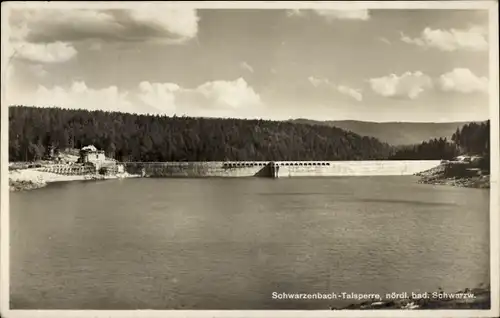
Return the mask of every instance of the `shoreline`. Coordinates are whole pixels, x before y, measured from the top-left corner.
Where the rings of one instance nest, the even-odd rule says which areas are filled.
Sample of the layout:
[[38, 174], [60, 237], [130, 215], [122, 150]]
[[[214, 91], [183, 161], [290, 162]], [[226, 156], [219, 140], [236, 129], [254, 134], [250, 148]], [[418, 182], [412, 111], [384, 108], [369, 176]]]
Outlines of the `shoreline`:
[[[41, 171], [36, 168], [21, 168], [9, 171], [9, 187], [10, 191], [27, 191], [42, 188], [51, 183], [67, 182], [74, 181], [88, 181], [107, 180], [131, 178], [150, 177], [147, 175], [143, 175], [136, 173], [132, 174], [127, 172], [123, 172], [116, 174], [102, 174], [94, 173], [90, 174], [70, 175]], [[443, 163], [433, 168], [412, 174], [412, 175], [420, 178], [416, 182], [422, 184], [451, 186], [468, 188], [485, 189], [490, 189], [490, 174], [476, 173], [472, 175], [463, 173], [464, 170], [463, 165], [459, 165], [450, 163]], [[351, 176], [359, 176], [357, 173]], [[181, 176], [185, 178], [190, 176]], [[344, 176], [349, 178], [349, 175]]]
[[123, 173], [112, 175], [89, 174], [83, 175], [64, 175], [40, 171], [33, 169], [20, 169], [9, 171], [9, 190], [13, 192], [34, 190], [46, 187], [48, 184], [55, 183], [77, 181], [87, 181], [110, 180], [141, 177], [138, 175], [134, 175], [127, 173]]
[[465, 188], [486, 189], [490, 189], [490, 176], [479, 176], [477, 177], [468, 177], [462, 178], [454, 177], [438, 179], [432, 179], [422, 178], [416, 182], [423, 184], [435, 185], [448, 186], [460, 187]]
[[486, 189], [490, 189], [490, 174], [473, 169], [467, 172], [468, 166], [458, 163], [449, 163], [443, 163], [436, 167], [428, 170], [417, 173], [414, 175], [419, 177], [418, 183], [423, 184], [452, 186], [465, 188]]

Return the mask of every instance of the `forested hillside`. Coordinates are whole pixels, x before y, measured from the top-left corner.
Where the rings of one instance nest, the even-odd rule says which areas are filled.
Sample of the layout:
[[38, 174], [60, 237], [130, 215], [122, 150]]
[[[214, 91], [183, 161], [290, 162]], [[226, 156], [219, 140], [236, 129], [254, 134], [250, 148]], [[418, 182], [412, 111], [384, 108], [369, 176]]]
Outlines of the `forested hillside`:
[[150, 116], [111, 112], [76, 110], [15, 106], [9, 108], [9, 161], [29, 161], [39, 159], [48, 153], [51, 146], [56, 149], [77, 148], [91, 144], [106, 151], [107, 155], [123, 161], [211, 161], [234, 160], [340, 160], [385, 159], [391, 155], [392, 147], [373, 138], [365, 137], [334, 127], [262, 120], [222, 119]]
[[370, 136], [378, 139], [382, 142], [385, 142], [395, 146], [403, 145], [418, 144], [424, 141], [445, 138], [449, 139], [457, 129], [470, 122], [455, 122], [433, 123], [407, 122], [385, 122], [381, 123], [350, 120], [340, 121], [315, 121], [303, 119], [297, 119], [292, 122], [332, 126], [356, 133], [363, 136]]
[[252, 120], [151, 116], [111, 112], [76, 110], [17, 106], [9, 108], [9, 161], [30, 161], [42, 158], [52, 149], [78, 148], [91, 144], [106, 151], [108, 156], [124, 161], [202, 161], [237, 160], [358, 160], [381, 159], [404, 160], [428, 160], [451, 159], [460, 154], [477, 154], [485, 156], [489, 155], [489, 122], [467, 124], [457, 129], [450, 139], [444, 138], [436, 138], [413, 145], [393, 147], [372, 137], [363, 136], [334, 127], [285, 121]]
[[398, 147], [394, 155], [391, 156], [391, 159], [399, 159], [403, 160], [408, 159], [451, 159], [460, 154], [480, 155], [489, 160], [490, 146], [490, 120], [480, 123], [473, 123], [467, 124], [457, 129], [449, 141], [445, 138], [429, 140], [416, 145], [408, 146]]

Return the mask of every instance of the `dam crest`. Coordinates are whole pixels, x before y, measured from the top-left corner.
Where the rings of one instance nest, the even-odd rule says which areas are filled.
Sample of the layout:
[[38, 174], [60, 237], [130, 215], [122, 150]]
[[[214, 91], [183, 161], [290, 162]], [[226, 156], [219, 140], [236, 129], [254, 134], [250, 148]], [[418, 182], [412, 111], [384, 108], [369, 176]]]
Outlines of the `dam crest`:
[[439, 165], [440, 160], [410, 160], [406, 161], [390, 160], [383, 161], [379, 160], [371, 161], [223, 161], [201, 162], [128, 162], [122, 163], [128, 173], [140, 174], [146, 177], [268, 177], [272, 178], [295, 177], [323, 177], [346, 176], [397, 176], [410, 175], [430, 169]]

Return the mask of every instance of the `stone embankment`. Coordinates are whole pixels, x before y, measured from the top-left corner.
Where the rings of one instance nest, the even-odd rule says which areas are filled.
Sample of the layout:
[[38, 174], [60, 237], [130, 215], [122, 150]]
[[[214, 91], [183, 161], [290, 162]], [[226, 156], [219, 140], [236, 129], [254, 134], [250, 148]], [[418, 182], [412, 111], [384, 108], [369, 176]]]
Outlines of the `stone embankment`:
[[123, 173], [107, 175], [103, 175], [95, 173], [89, 174], [66, 175], [42, 171], [35, 169], [19, 169], [9, 171], [9, 185], [10, 191], [16, 191], [31, 190], [45, 187], [50, 183], [60, 182], [77, 181], [106, 180], [113, 179], [137, 177], [139, 176]]
[[470, 164], [458, 162], [443, 162], [437, 167], [415, 174], [415, 175], [420, 177], [418, 183], [440, 185], [448, 185], [460, 187], [479, 188], [490, 188], [490, 177], [489, 173], [481, 170], [481, 169], [472, 167]]

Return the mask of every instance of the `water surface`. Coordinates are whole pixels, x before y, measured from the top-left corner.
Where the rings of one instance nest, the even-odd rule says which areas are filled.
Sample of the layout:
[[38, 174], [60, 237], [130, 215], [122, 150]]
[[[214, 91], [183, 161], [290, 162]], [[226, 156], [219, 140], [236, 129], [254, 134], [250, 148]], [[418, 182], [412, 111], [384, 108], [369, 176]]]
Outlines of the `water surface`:
[[343, 301], [298, 300], [292, 301], [271, 299], [272, 292], [355, 292], [376, 293], [435, 290], [439, 287], [454, 291], [489, 281], [489, 191], [417, 184], [414, 177], [338, 177], [332, 178], [270, 179], [258, 178], [204, 179], [143, 179], [62, 183], [38, 190], [11, 194], [11, 307], [17, 309], [286, 309], [324, 309], [331, 305], [343, 305]]

